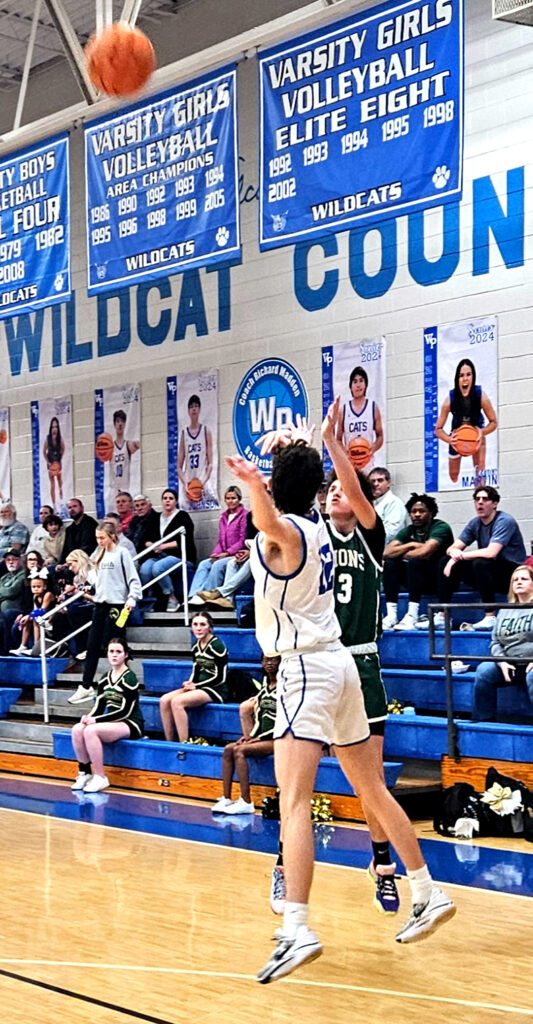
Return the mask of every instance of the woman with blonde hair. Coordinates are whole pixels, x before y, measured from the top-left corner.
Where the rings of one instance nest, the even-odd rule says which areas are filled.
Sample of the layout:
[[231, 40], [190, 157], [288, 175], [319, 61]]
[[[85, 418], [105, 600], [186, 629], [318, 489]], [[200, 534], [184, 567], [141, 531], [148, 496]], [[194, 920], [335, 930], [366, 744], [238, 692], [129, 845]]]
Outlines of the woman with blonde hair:
[[472, 721], [486, 721], [495, 719], [497, 711], [497, 690], [501, 687], [518, 684], [526, 687], [533, 716], [533, 567], [526, 565], [516, 567], [511, 577], [508, 598], [509, 602], [516, 605], [516, 609], [502, 609], [498, 612], [493, 629], [490, 652], [494, 657], [505, 657], [505, 662], [481, 662], [476, 669], [472, 715]]

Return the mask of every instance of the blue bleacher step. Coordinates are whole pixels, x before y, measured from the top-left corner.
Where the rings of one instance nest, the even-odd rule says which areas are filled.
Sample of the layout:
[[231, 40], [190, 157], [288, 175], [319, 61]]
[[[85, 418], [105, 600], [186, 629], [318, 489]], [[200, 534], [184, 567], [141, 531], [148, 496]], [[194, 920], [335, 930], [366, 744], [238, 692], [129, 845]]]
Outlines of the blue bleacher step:
[[[429, 640], [428, 631], [406, 631], [386, 630], [379, 643], [382, 667], [414, 666], [435, 669], [444, 662], [431, 661], [429, 655]], [[490, 653], [491, 631], [464, 631], [453, 630], [451, 634], [451, 648], [454, 658], [468, 662], [468, 654], [482, 657]], [[436, 631], [435, 653], [445, 654], [445, 639], [443, 631]]]
[[[41, 662], [40, 658], [9, 656], [0, 656], [0, 686], [8, 686], [12, 685], [23, 686], [39, 686], [42, 682]], [[68, 664], [69, 658], [52, 658], [47, 658], [48, 679], [49, 685], [53, 686], [57, 676]]]
[[[502, 723], [475, 723], [456, 719], [457, 741], [460, 754], [464, 757], [491, 758], [495, 760], [506, 760], [533, 763], [533, 726], [525, 724], [518, 725]], [[446, 718], [417, 715], [390, 715], [385, 732], [385, 757], [393, 759], [416, 758], [422, 760], [440, 760], [443, 754], [448, 754], [447, 725]]]
[[[443, 669], [429, 670], [402, 668], [387, 668], [382, 671], [389, 702], [395, 698], [404, 705], [410, 705], [432, 711], [446, 711], [446, 678]], [[499, 687], [498, 693], [497, 708], [499, 716], [523, 718], [533, 720], [533, 708], [528, 699], [525, 689], [520, 686]], [[455, 714], [460, 713], [471, 712], [472, 708], [475, 672], [472, 664], [472, 671], [453, 675], [453, 705]]]
[[[481, 607], [458, 609], [452, 613], [454, 627], [458, 629], [462, 622], [474, 623], [482, 618], [484, 613]], [[464, 605], [474, 603], [481, 605], [481, 595], [476, 591], [465, 589], [461, 586], [453, 595], [451, 603]], [[439, 603], [437, 594], [423, 596], [420, 601], [419, 614], [424, 615], [428, 614], [428, 604], [435, 605]], [[407, 592], [401, 592], [398, 597], [398, 618], [401, 619], [406, 613], [408, 609], [408, 596]], [[507, 594], [495, 594], [495, 602], [507, 603]], [[385, 614], [385, 606], [383, 597], [383, 614]]]
[[5, 718], [10, 709], [11, 705], [15, 704], [22, 694], [22, 690], [20, 688], [3, 686], [0, 689], [0, 717]]
[[[147, 692], [164, 693], [182, 686], [183, 682], [191, 677], [192, 669], [192, 660], [164, 659], [150, 659], [142, 662], [144, 688]], [[259, 681], [262, 676], [262, 671], [259, 661], [229, 661], [228, 668], [238, 668], [248, 672]]]

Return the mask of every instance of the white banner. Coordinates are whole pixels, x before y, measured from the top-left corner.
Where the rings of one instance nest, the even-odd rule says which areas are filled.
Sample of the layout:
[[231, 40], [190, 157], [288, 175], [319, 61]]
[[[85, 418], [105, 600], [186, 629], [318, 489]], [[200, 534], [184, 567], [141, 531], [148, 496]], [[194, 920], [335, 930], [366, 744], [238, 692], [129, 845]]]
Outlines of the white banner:
[[[368, 473], [376, 463], [386, 465], [385, 445], [386, 441], [386, 352], [385, 337], [379, 336], [374, 338], [334, 345], [322, 349], [323, 409], [324, 416], [330, 403], [340, 394], [343, 407], [343, 441], [348, 449], [353, 442], [362, 440], [370, 445], [369, 458], [364, 468]], [[324, 464], [326, 471], [332, 467], [329, 455], [324, 452]]]
[[141, 474], [140, 433], [141, 429], [140, 386], [136, 384], [95, 390], [95, 486], [97, 514], [100, 518], [108, 512], [115, 511], [115, 498], [120, 491], [127, 491], [133, 496], [141, 491]]
[[10, 442], [9, 419], [9, 408], [0, 408], [0, 500], [4, 500], [11, 496], [10, 485]]
[[66, 501], [74, 495], [72, 424], [72, 400], [70, 396], [46, 399], [31, 403], [32, 432], [33, 492], [34, 520], [38, 521], [40, 507], [44, 504], [50, 504], [56, 513], [64, 517], [68, 516]]
[[208, 369], [167, 378], [168, 464], [169, 485], [179, 490], [179, 507], [190, 512], [219, 508], [218, 486], [218, 370]]

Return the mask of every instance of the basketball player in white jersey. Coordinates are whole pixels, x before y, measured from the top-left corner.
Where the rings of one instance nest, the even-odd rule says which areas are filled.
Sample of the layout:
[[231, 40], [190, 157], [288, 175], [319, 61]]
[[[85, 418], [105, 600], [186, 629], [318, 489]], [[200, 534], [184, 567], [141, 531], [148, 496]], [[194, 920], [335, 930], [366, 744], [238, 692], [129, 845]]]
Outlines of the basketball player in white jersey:
[[[218, 505], [217, 497], [209, 483], [213, 466], [213, 460], [212, 456], [213, 446], [211, 429], [200, 423], [201, 402], [198, 395], [192, 394], [188, 401], [189, 425], [181, 431], [178, 450], [179, 502], [181, 508], [191, 511]], [[196, 502], [190, 500], [187, 495], [187, 484], [193, 479], [199, 479], [203, 487], [203, 493], [201, 499]]]
[[371, 457], [365, 471], [369, 470], [373, 464], [373, 456], [383, 445], [384, 441], [382, 419], [380, 410], [376, 402], [367, 396], [368, 382], [368, 376], [363, 367], [357, 366], [352, 370], [349, 380], [349, 386], [351, 394], [351, 400], [343, 406], [341, 419], [339, 427], [339, 437], [347, 449], [352, 441], [364, 437], [371, 445]]
[[[396, 936], [401, 943], [420, 939], [456, 912], [452, 902], [433, 884], [409, 820], [386, 788], [369, 738], [369, 730], [358, 673], [352, 655], [340, 644], [340, 628], [334, 612], [334, 557], [326, 526], [312, 506], [324, 474], [319, 454], [302, 440], [282, 448], [274, 448], [271, 488], [275, 506], [265, 490], [262, 477], [256, 465], [236, 456], [226, 459], [229, 468], [249, 488], [253, 520], [260, 532], [250, 553], [255, 585], [256, 632], [264, 654], [281, 657], [276, 722], [274, 733], [276, 778], [279, 785], [287, 895], [282, 928], [275, 951], [257, 978], [266, 984], [321, 956], [322, 946], [308, 926], [308, 903], [314, 864], [313, 836], [309, 808], [323, 745], [333, 745], [343, 771], [362, 800], [370, 806], [407, 868], [413, 894], [413, 912], [407, 924]], [[340, 416], [338, 398], [325, 419], [328, 445], [335, 449], [334, 433]], [[345, 462], [336, 467], [341, 483], [349, 489], [349, 475], [354, 473], [341, 445], [337, 443]]]
[[109, 488], [112, 493], [113, 501], [120, 491], [128, 491], [130, 487], [130, 476], [131, 456], [140, 449], [140, 442], [128, 440], [124, 437], [127, 418], [126, 413], [122, 410], [117, 410], [113, 415], [113, 423], [115, 434], [112, 457], [109, 463]]

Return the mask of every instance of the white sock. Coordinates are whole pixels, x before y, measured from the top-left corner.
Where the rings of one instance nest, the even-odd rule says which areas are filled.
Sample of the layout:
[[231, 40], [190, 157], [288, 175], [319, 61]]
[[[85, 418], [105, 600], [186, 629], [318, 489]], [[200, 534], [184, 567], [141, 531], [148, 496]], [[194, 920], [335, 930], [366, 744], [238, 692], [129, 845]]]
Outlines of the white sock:
[[423, 904], [427, 903], [430, 897], [433, 886], [433, 881], [429, 872], [427, 865], [424, 864], [421, 868], [414, 871], [407, 871], [408, 878], [410, 883], [413, 905], [418, 904]]
[[290, 938], [294, 938], [299, 927], [303, 925], [307, 925], [308, 919], [309, 908], [308, 904], [289, 902], [287, 901], [284, 906], [283, 929], [283, 935]]
[[419, 609], [419, 602], [409, 601], [408, 606], [408, 614], [412, 616], [415, 620], [418, 619]]
[[387, 615], [397, 618], [397, 602], [390, 602], [386, 601]]

